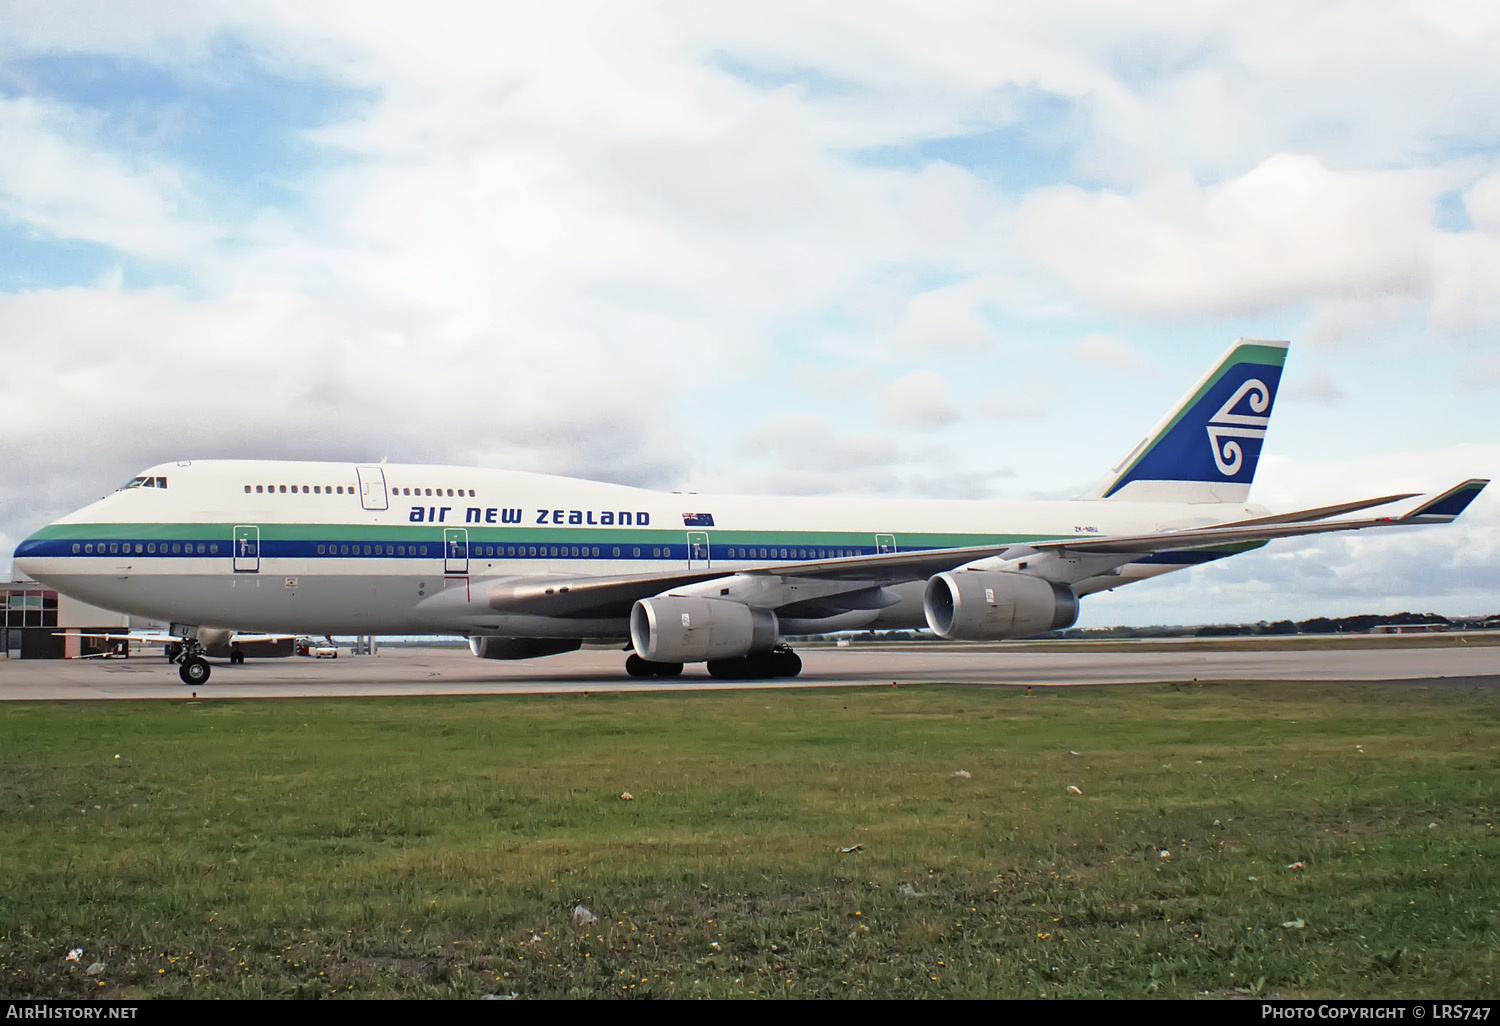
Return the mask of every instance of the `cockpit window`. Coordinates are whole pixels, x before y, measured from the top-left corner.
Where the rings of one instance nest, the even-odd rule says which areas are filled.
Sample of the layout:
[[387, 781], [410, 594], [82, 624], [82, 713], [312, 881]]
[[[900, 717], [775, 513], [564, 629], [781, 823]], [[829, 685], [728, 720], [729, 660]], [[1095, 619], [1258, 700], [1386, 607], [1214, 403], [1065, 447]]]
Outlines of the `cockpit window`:
[[163, 476], [136, 476], [118, 490], [124, 490], [143, 487], [148, 488], [158, 488], [165, 489], [167, 485], [167, 478]]

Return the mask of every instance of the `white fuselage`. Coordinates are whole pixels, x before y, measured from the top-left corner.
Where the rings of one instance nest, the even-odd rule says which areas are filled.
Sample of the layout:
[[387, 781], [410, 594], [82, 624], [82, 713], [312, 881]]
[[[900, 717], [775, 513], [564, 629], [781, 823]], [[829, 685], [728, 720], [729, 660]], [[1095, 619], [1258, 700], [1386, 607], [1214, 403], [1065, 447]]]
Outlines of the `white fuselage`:
[[[734, 570], [888, 552], [1152, 532], [1217, 524], [1259, 515], [1259, 507], [1227, 503], [1164, 504], [1105, 501], [998, 502], [825, 498], [775, 498], [667, 493], [537, 474], [460, 467], [259, 461], [187, 461], [152, 467], [128, 486], [43, 528], [16, 549], [20, 571], [83, 602], [165, 622], [275, 632], [387, 634], [496, 634], [520, 637], [625, 638], [628, 632], [624, 616], [592, 620], [520, 614], [491, 607], [490, 589], [506, 582], [586, 578], [690, 569]], [[819, 629], [923, 626], [920, 580], [895, 589], [901, 601], [804, 626]], [[1222, 556], [1168, 553], [1144, 559], [1074, 587], [1082, 595]]]

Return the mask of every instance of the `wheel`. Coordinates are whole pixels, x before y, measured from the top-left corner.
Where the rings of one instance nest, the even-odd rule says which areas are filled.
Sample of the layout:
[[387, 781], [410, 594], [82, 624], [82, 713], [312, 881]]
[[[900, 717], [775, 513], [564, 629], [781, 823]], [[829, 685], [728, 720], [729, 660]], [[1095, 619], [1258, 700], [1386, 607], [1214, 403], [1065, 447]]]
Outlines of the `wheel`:
[[186, 684], [195, 686], [205, 684], [209, 678], [211, 670], [209, 664], [197, 656], [186, 659], [179, 668], [180, 679]]
[[182, 653], [182, 647], [180, 643], [170, 643], [165, 646], [165, 655], [168, 662], [173, 663], [177, 662]]
[[777, 649], [770, 655], [772, 675], [779, 678], [793, 678], [800, 674], [802, 667], [802, 662], [799, 656], [793, 651], [789, 649]]
[[767, 656], [743, 656], [721, 660], [709, 661], [706, 665], [710, 676], [720, 679], [737, 680], [751, 680], [764, 678], [772, 675], [766, 664]]
[[633, 654], [627, 658], [625, 666], [626, 672], [633, 677], [649, 677], [653, 676], [670, 677], [680, 676], [683, 671], [683, 664], [656, 662], [643, 659]]
[[235, 651], [231, 653], [229, 661], [231, 665], [239, 665], [244, 663], [245, 659], [244, 653], [240, 651]]

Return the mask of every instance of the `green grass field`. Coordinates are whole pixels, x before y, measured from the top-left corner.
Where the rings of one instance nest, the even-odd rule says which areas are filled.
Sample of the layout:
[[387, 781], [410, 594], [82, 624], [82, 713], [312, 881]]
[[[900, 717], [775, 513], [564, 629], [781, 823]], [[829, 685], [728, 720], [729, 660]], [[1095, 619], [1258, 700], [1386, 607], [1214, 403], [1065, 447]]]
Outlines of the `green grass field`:
[[[401, 997], [1064, 996], [1493, 997], [1500, 972], [1500, 689], [1247, 683], [1204, 687], [918, 688], [646, 695], [8, 705], [0, 719], [0, 997]], [[599, 918], [575, 926], [579, 904]]]

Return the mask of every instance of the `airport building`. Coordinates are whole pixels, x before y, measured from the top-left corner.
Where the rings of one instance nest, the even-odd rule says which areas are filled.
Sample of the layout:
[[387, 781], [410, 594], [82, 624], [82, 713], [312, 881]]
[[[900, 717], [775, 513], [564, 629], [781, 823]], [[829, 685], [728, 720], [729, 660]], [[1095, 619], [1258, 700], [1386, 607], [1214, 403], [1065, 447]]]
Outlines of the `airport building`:
[[128, 630], [128, 618], [124, 615], [77, 602], [34, 581], [22, 580], [0, 582], [0, 658], [74, 658], [105, 655], [115, 648], [108, 639], [83, 637], [84, 632]]

